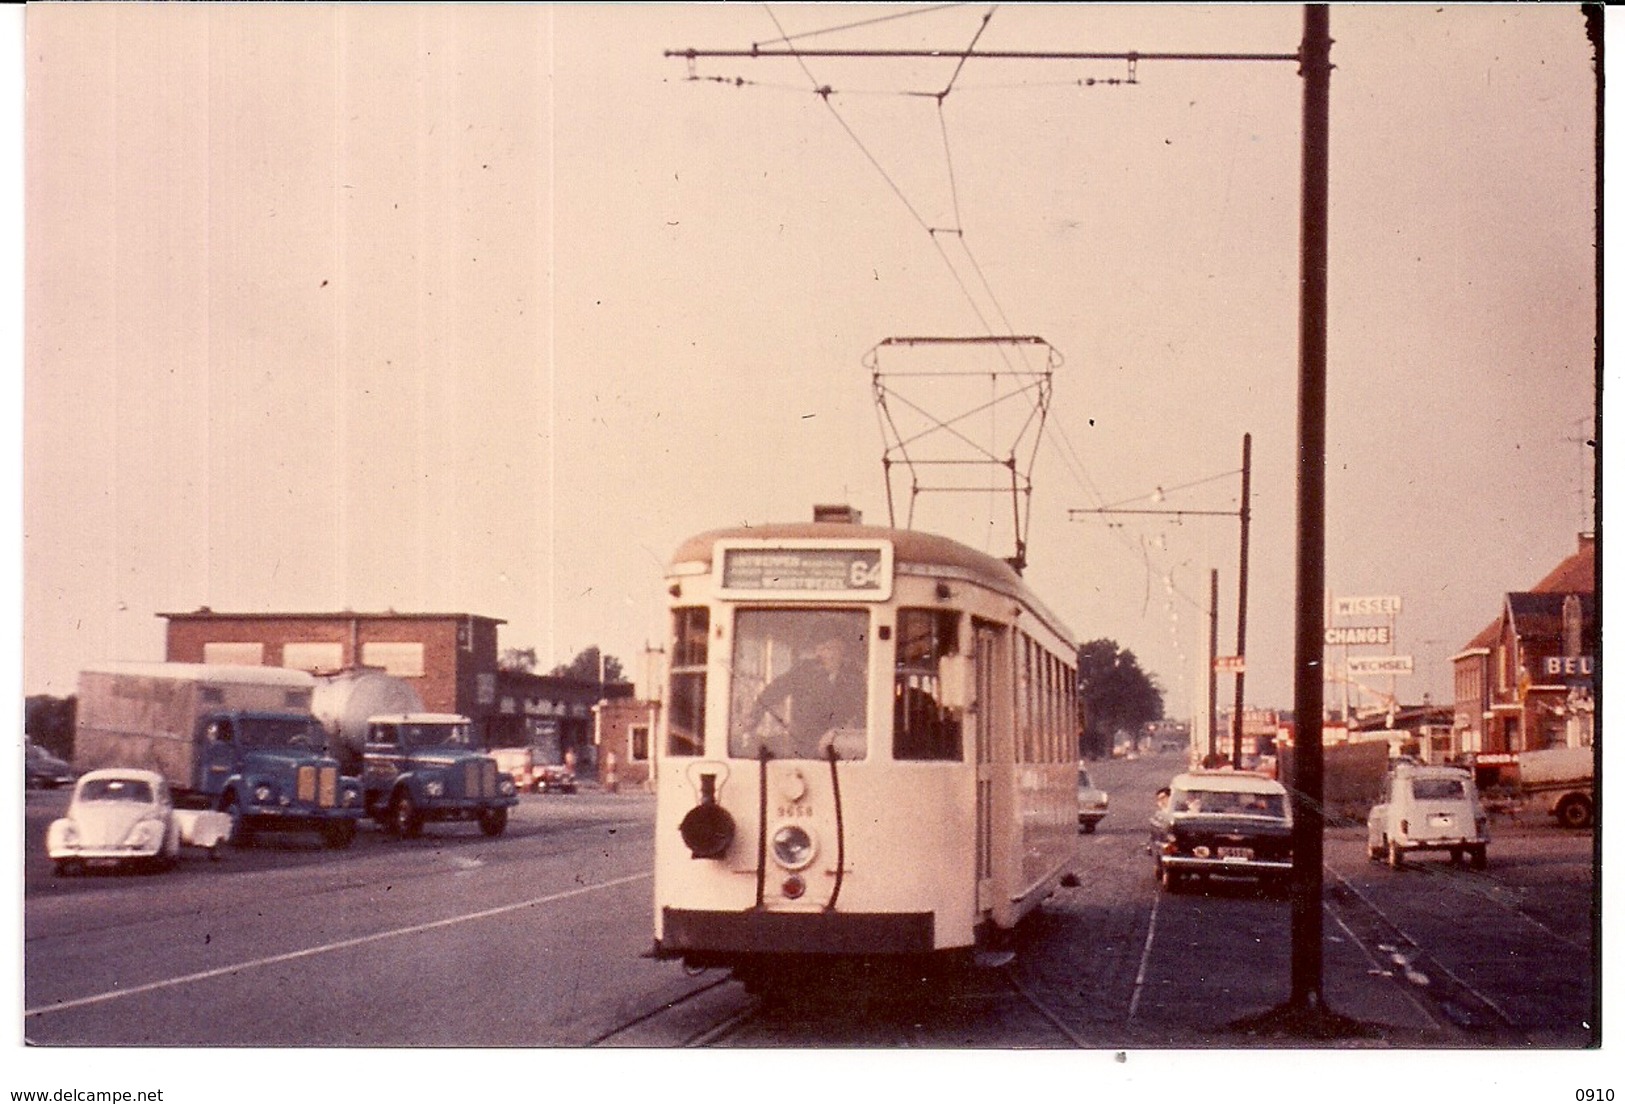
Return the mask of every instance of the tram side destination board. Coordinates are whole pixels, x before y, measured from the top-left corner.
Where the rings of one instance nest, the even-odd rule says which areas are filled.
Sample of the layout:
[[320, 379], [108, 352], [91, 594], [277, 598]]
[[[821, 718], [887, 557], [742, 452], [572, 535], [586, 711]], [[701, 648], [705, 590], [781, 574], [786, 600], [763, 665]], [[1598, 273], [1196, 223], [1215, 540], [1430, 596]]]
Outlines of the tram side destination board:
[[739, 597], [822, 599], [884, 601], [890, 598], [892, 582], [892, 548], [888, 542], [865, 541], [806, 544], [728, 542], [719, 546], [719, 586], [724, 595]]

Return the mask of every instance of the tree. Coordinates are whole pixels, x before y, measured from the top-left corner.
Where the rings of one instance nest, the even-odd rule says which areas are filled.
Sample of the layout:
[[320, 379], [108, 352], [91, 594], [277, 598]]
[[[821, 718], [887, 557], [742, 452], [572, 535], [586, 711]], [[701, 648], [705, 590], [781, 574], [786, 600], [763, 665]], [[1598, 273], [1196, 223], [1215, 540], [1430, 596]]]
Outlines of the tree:
[[514, 648], [507, 648], [502, 650], [498, 663], [499, 669], [505, 672], [530, 673], [534, 672], [538, 662], [537, 650], [533, 647], [524, 649]]
[[1110, 754], [1115, 733], [1123, 730], [1138, 733], [1146, 723], [1163, 718], [1163, 693], [1155, 678], [1142, 671], [1133, 652], [1119, 647], [1114, 640], [1099, 639], [1082, 645], [1078, 648], [1078, 678], [1080, 705], [1084, 720], [1081, 754], [1092, 757]]
[[73, 758], [77, 700], [76, 696], [61, 698], [48, 695], [33, 695], [25, 698], [25, 733], [35, 744], [71, 762]]
[[[550, 672], [551, 676], [572, 678], [584, 681], [597, 682], [600, 678], [600, 649], [596, 646], [590, 646], [577, 654], [575, 658], [567, 665], [558, 665]], [[602, 678], [604, 682], [623, 682], [623, 666], [617, 657], [605, 655], [603, 659]]]

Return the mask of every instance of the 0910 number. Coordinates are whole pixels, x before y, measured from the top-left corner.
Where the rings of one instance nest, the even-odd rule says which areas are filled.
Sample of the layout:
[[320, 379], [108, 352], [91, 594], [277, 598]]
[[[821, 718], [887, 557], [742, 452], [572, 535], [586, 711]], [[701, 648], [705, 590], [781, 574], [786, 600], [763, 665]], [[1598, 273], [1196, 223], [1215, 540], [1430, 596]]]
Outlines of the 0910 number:
[[1608, 1104], [1615, 1099], [1614, 1089], [1575, 1089], [1576, 1101], [1582, 1104]]

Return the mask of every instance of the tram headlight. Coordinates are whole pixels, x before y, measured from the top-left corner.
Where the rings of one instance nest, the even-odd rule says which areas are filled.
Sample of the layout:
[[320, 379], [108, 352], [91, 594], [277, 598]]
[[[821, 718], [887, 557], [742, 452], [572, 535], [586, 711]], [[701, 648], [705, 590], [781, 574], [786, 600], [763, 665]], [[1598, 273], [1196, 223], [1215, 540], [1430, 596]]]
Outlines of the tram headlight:
[[809, 832], [798, 825], [791, 824], [780, 827], [772, 836], [771, 845], [775, 860], [784, 867], [791, 870], [800, 870], [812, 862], [816, 852], [815, 842]]
[[735, 827], [733, 819], [728, 812], [713, 800], [703, 802], [687, 812], [679, 826], [679, 833], [695, 859], [712, 859], [719, 858], [726, 853], [733, 839]]

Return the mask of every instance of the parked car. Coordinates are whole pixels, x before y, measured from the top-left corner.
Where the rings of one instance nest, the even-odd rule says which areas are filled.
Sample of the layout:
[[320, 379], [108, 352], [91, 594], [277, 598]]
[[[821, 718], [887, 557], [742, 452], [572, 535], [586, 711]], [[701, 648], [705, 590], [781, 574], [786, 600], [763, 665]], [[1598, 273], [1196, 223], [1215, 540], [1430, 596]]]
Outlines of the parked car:
[[1149, 847], [1158, 881], [1164, 890], [1174, 892], [1187, 877], [1252, 878], [1268, 889], [1284, 889], [1292, 871], [1292, 824], [1290, 802], [1285, 788], [1275, 780], [1244, 772], [1215, 771], [1182, 773], [1171, 780], [1167, 798], [1151, 819], [1152, 831]]
[[1403, 866], [1407, 853], [1424, 850], [1448, 851], [1455, 863], [1469, 857], [1473, 869], [1485, 869], [1489, 839], [1488, 820], [1471, 773], [1463, 768], [1401, 764], [1393, 768], [1385, 779], [1383, 800], [1367, 814], [1368, 854], [1372, 861], [1386, 860], [1395, 870]]
[[534, 788], [537, 793], [555, 792], [572, 794], [577, 792], [577, 779], [574, 771], [571, 767], [561, 764], [540, 764], [534, 770]]
[[129, 768], [112, 768], [89, 771], [78, 779], [66, 815], [49, 824], [45, 846], [58, 874], [72, 873], [89, 866], [132, 866], [149, 871], [167, 868], [178, 859], [183, 843], [205, 848], [214, 859], [231, 831], [231, 817], [221, 812], [205, 810], [176, 810], [167, 781], [158, 772]]
[[25, 787], [53, 789], [62, 785], [72, 784], [75, 778], [71, 765], [31, 741], [25, 741]]
[[1080, 764], [1078, 772], [1078, 821], [1081, 830], [1086, 833], [1093, 833], [1097, 825], [1107, 814], [1109, 802], [1109, 795], [1092, 784], [1087, 767]]

